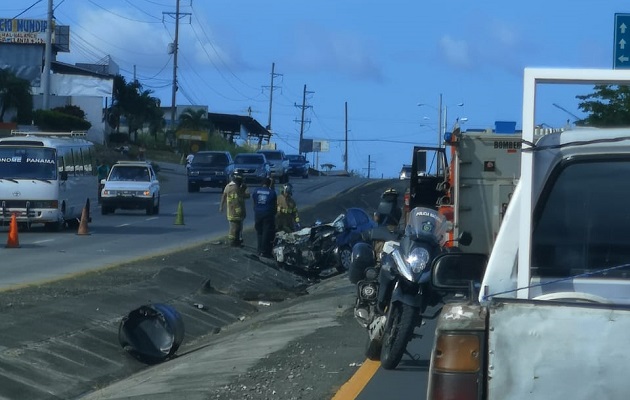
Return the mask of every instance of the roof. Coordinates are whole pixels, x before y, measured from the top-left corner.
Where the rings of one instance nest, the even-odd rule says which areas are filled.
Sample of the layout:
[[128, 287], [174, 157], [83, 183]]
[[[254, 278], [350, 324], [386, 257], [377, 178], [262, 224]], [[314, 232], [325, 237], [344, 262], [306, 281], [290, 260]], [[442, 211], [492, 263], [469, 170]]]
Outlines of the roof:
[[122, 161], [117, 161], [114, 165], [134, 166], [142, 166], [146, 167], [151, 165], [150, 162], [146, 161], [130, 161], [120, 160]]
[[241, 126], [244, 127], [250, 137], [257, 137], [255, 138], [270, 140], [271, 133], [252, 117], [248, 116], [243, 116], [231, 114], [208, 113], [208, 120], [211, 121], [215, 128], [225, 134], [231, 134], [237, 136], [241, 134]]
[[80, 66], [64, 63], [57, 61], [51, 61], [51, 67], [52, 71], [56, 73], [63, 74], [80, 75], [103, 78], [108, 79], [106, 78], [112, 79], [113, 75], [105, 73], [100, 73], [96, 71], [90, 69], [85, 66]]

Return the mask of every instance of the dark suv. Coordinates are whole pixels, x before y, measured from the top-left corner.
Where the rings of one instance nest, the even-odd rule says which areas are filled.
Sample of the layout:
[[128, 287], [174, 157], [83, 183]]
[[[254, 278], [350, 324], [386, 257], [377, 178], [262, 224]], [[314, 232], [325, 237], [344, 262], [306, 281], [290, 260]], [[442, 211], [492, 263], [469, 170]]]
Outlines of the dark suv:
[[292, 176], [299, 176], [305, 179], [309, 177], [309, 170], [310, 164], [306, 157], [302, 155], [294, 154], [290, 154], [285, 156], [289, 159], [289, 168], [288, 173]]
[[234, 163], [231, 154], [225, 151], [200, 151], [195, 153], [192, 161], [187, 168], [188, 192], [198, 192], [202, 187], [223, 188], [227, 185], [234, 171]]

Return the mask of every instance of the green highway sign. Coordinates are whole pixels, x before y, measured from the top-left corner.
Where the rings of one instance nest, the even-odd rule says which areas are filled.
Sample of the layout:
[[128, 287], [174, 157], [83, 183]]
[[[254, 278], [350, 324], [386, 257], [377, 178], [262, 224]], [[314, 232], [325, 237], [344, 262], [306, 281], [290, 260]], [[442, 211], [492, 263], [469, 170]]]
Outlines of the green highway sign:
[[615, 69], [630, 69], [630, 14], [615, 13], [614, 24], [615, 29], [614, 36], [613, 67]]

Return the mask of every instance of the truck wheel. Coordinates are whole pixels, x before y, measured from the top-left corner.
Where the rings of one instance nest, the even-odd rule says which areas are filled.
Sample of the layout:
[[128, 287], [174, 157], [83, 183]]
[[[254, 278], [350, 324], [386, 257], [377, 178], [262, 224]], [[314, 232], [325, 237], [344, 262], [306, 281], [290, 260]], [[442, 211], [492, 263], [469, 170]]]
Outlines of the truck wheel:
[[384, 336], [383, 339], [383, 346], [381, 350], [381, 364], [383, 368], [388, 370], [395, 369], [399, 363], [406, 349], [407, 344], [411, 340], [414, 329], [416, 325], [416, 319], [419, 314], [419, 309], [400, 303], [390, 304], [392, 308], [389, 314]]
[[146, 207], [146, 215], [152, 215], [154, 214], [155, 206], [155, 200], [156, 199], [152, 198]]
[[198, 185], [193, 183], [188, 183], [188, 192], [191, 193], [195, 192], [199, 192], [200, 189]]

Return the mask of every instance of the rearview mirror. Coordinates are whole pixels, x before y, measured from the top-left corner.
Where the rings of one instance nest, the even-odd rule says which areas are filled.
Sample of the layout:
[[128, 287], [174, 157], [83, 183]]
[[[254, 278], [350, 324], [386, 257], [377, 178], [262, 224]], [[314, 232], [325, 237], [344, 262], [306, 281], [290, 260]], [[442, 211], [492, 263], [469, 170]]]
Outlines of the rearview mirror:
[[67, 181], [68, 179], [68, 172], [66, 171], [61, 171], [60, 174], [60, 180], [63, 181]]
[[471, 283], [476, 284], [480, 284], [484, 274], [488, 256], [480, 253], [447, 253], [437, 257], [433, 267], [431, 280], [434, 287], [438, 289], [449, 290], [460, 290], [469, 288]]

